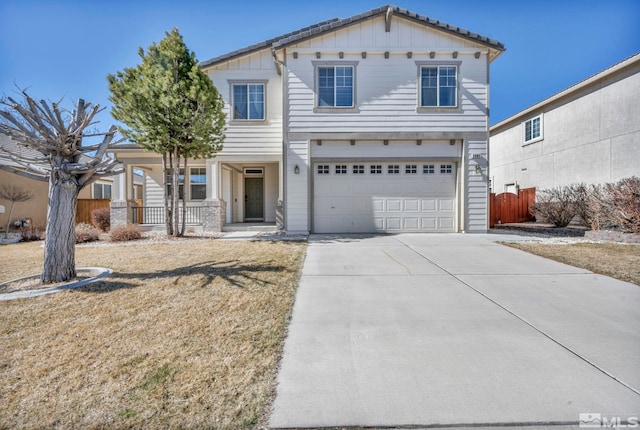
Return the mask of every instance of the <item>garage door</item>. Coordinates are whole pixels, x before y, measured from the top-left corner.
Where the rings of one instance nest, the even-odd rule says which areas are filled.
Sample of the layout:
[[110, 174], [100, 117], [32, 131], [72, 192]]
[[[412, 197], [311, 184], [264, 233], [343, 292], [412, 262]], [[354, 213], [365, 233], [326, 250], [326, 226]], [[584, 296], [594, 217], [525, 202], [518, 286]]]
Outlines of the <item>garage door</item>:
[[343, 163], [314, 163], [314, 189], [313, 230], [317, 233], [407, 232], [454, 232], [455, 225], [456, 163], [435, 161], [403, 163], [393, 162]]

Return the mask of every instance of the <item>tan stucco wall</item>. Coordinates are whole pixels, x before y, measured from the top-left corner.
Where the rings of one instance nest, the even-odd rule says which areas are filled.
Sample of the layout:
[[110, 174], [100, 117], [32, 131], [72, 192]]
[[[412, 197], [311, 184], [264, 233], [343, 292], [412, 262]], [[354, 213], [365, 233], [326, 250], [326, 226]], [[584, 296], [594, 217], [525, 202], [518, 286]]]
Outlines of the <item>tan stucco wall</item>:
[[[21, 218], [31, 218], [35, 226], [45, 227], [46, 222], [48, 191], [48, 182], [35, 181], [6, 171], [0, 170], [0, 184], [16, 184], [26, 190], [31, 190], [34, 194], [34, 198], [28, 201], [20, 203], [15, 203], [11, 221], [14, 221]], [[5, 213], [0, 213], [0, 232], [4, 232], [6, 228], [11, 202], [6, 200], [0, 199], [0, 205], [5, 206]]]

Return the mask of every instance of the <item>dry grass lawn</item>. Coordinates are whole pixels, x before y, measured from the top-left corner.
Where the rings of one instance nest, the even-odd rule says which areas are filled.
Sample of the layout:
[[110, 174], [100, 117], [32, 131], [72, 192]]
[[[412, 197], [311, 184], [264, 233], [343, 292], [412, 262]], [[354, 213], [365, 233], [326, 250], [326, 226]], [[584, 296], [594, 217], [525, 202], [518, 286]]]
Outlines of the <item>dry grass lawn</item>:
[[640, 285], [640, 246], [636, 245], [609, 243], [578, 243], [569, 245], [563, 244], [540, 244], [504, 243], [506, 245], [567, 264], [582, 268], [628, 282]]
[[[192, 240], [138, 245], [77, 246], [76, 257], [78, 267], [99, 266], [113, 268], [114, 276], [87, 287], [35, 298], [0, 303], [0, 428], [256, 428], [266, 422], [273, 394], [278, 361], [306, 247], [305, 243]], [[43, 252], [40, 242], [0, 246], [0, 282], [36, 273], [40, 270]]]

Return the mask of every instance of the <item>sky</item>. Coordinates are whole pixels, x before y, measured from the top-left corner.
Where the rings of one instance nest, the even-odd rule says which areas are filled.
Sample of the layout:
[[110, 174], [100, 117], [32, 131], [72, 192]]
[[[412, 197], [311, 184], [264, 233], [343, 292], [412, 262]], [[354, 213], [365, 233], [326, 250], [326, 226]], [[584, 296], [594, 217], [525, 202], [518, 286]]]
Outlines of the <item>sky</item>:
[[[106, 130], [115, 121], [111, 118], [107, 75], [139, 64], [138, 50], [160, 41], [174, 26], [179, 29], [188, 47], [202, 61], [335, 17], [344, 18], [385, 5], [381, 0], [316, 1], [262, 0], [210, 1], [188, 0], [177, 1], [161, 0], [1, 0], [0, 5], [0, 96], [16, 96], [18, 89], [25, 89], [34, 98], [61, 102], [70, 110], [79, 97], [107, 108], [98, 115], [98, 128]], [[490, 122], [494, 124], [627, 58], [640, 51], [640, 0], [395, 0], [392, 4], [497, 40], [505, 44], [507, 50], [491, 64], [490, 103]]]

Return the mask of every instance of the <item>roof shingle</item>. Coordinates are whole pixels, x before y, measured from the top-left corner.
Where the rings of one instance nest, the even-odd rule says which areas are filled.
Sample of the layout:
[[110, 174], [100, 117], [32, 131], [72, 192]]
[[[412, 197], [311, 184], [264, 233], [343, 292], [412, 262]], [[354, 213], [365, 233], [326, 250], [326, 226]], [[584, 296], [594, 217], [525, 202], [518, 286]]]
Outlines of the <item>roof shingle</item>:
[[200, 63], [201, 67], [207, 67], [247, 54], [267, 48], [280, 48], [326, 32], [332, 31], [376, 16], [386, 14], [389, 9], [395, 14], [436, 29], [483, 44], [500, 51], [505, 51], [504, 44], [498, 41], [462, 28], [439, 21], [396, 6], [386, 5], [344, 19], [336, 18], [321, 22], [265, 41], [221, 55]]

